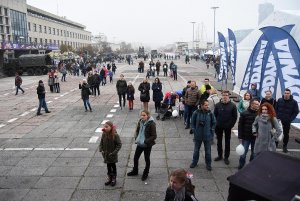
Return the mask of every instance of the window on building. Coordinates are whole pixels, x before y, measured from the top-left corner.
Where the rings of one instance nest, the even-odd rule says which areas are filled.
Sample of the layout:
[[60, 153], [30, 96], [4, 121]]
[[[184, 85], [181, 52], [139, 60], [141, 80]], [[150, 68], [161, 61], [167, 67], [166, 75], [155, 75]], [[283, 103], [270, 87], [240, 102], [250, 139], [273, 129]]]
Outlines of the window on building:
[[55, 30], [57, 29], [53, 28], [53, 35], [55, 35]]
[[49, 43], [48, 42], [47, 38], [46, 40], [45, 38], [45, 44]]
[[11, 36], [9, 34], [7, 37], [8, 42], [11, 42]]
[[3, 24], [3, 19], [1, 15], [0, 18], [0, 24]]
[[5, 41], [5, 35], [1, 35], [1, 41]]
[[64, 37], [66, 37], [66, 31], [64, 29]]
[[29, 43], [32, 43], [32, 37], [29, 37]]
[[2, 15], [2, 7], [0, 7], [0, 15]]
[[6, 8], [4, 8], [4, 15], [7, 16], [8, 16], [8, 9]]
[[49, 27], [49, 34], [51, 34], [51, 27]]
[[39, 32], [42, 33], [42, 25], [39, 25]]
[[69, 32], [69, 37], [72, 38], [72, 32]]
[[31, 31], [31, 24], [32, 23], [28, 22], [28, 30]]
[[43, 40], [44, 39], [40, 38], [40, 42], [38, 43], [43, 44]]
[[56, 32], [59, 37], [59, 29], [57, 29], [57, 32]]
[[59, 35], [63, 36], [63, 30], [61, 30], [61, 34]]
[[49, 39], [49, 43], [52, 44], [52, 39]]
[[8, 25], [9, 25], [9, 18], [7, 17], [5, 17], [5, 24]]
[[6, 33], [9, 34], [10, 34], [10, 28], [8, 27], [6, 27]]
[[38, 31], [37, 30], [37, 27], [35, 23], [33, 25], [34, 32]]
[[60, 41], [58, 39], [57, 41], [58, 47], [60, 45]]
[[44, 26], [44, 33], [47, 33], [47, 28], [48, 27]]
[[54, 40], [53, 43], [56, 44], [56, 40]]
[[36, 38], [34, 38], [34, 42], [37, 43], [38, 39]]
[[3, 26], [0, 26], [0, 33], [4, 33], [4, 29]]

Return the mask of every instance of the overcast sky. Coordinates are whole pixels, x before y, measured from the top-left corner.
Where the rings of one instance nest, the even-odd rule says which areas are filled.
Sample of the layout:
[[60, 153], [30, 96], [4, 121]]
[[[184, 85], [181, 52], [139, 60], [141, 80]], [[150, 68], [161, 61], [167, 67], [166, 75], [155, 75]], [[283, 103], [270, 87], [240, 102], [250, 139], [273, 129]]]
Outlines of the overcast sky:
[[190, 22], [195, 21], [195, 39], [197, 39], [199, 25], [199, 39], [213, 41], [213, 13], [212, 6], [218, 6], [216, 13], [216, 31], [220, 31], [227, 35], [227, 28], [234, 30], [252, 28], [257, 28], [258, 18], [258, 4], [269, 2], [273, 4], [276, 10], [300, 10], [300, 0], [150, 0], [86, 0], [81, 1], [67, 0], [27, 0], [28, 4], [39, 8], [60, 16], [65, 16], [70, 20], [81, 23], [86, 26], [88, 31], [91, 31], [93, 35], [104, 33], [110, 42], [119, 42], [121, 41], [139, 43], [142, 45], [150, 45], [153, 47], [173, 43], [177, 41], [192, 41], [193, 35], [193, 27]]

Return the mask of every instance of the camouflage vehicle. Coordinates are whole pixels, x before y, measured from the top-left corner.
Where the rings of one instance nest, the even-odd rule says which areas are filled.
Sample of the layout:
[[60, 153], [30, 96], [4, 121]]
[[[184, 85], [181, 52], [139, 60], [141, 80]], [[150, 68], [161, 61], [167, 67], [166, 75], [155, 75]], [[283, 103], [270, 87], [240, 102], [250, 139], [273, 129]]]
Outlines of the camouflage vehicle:
[[3, 70], [5, 75], [11, 76], [15, 75], [16, 72], [23, 72], [21, 73], [27, 72], [27, 74], [31, 76], [34, 75], [40, 75], [47, 74], [48, 70], [51, 69], [52, 65], [52, 60], [50, 56], [46, 54], [45, 55], [39, 54], [24, 54], [26, 55], [21, 55], [19, 58], [13, 59], [8, 60], [8, 62], [4, 64], [4, 66]]

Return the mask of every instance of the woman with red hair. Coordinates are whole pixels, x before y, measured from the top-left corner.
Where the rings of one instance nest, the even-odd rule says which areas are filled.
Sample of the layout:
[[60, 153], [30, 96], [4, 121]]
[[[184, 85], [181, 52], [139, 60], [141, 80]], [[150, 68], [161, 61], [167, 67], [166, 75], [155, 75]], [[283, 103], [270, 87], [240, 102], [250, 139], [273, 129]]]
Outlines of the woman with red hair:
[[[256, 156], [260, 153], [264, 151], [276, 151], [276, 146], [275, 142], [278, 138], [282, 132], [282, 128], [280, 126], [276, 117], [276, 114], [274, 109], [272, 105], [268, 103], [261, 104], [258, 113], [258, 115], [255, 120], [252, 126], [252, 132], [255, 137], [256, 135], [256, 139], [254, 149], [254, 156]], [[277, 131], [271, 132], [273, 128]]]

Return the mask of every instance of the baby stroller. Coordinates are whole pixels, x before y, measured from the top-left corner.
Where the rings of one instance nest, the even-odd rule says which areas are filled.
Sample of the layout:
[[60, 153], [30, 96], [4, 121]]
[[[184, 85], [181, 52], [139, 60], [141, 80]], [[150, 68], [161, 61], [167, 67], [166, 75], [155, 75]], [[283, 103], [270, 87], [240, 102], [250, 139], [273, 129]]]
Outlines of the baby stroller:
[[[158, 116], [155, 118], [158, 120], [162, 119], [160, 120], [164, 121], [166, 119], [170, 119], [172, 117], [172, 113], [173, 111], [172, 106], [175, 106], [176, 96], [176, 94], [174, 94], [171, 92], [167, 92], [164, 99], [163, 103], [161, 105]], [[160, 115], [162, 115], [162, 118], [160, 118]]]

